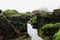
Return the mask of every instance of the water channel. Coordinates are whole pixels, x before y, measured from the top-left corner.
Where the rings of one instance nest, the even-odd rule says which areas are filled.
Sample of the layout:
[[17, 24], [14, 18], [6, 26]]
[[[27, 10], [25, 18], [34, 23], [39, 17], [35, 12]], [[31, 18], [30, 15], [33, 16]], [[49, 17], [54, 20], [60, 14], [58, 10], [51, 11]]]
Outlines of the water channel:
[[36, 34], [38, 33], [37, 30], [38, 29], [33, 29], [31, 24], [29, 22], [27, 25], [28, 29], [27, 27], [28, 34], [31, 36], [31, 40], [44, 40]]

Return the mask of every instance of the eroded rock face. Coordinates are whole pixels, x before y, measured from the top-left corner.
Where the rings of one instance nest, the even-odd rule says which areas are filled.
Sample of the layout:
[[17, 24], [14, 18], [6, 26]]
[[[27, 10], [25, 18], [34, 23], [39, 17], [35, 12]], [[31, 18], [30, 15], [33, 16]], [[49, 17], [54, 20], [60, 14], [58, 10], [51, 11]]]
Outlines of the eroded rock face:
[[5, 17], [2, 15], [0, 15], [0, 35], [3, 36], [3, 40], [7, 40], [11, 38], [15, 38], [18, 37], [19, 34], [15, 32], [15, 30], [6, 18], [7, 17]]
[[60, 15], [60, 9], [55, 9], [53, 13], [53, 15], [55, 19], [56, 22], [60, 22], [60, 17], [59, 19]]
[[[42, 29], [39, 29], [46, 25], [46, 24], [57, 24], [54, 26], [54, 28], [50, 26], [49, 27], [46, 27], [46, 28], [44, 27], [43, 29], [45, 29], [42, 32], [44, 32], [44, 35], [50, 38], [52, 34], [52, 35], [55, 34], [55, 31], [54, 31], [56, 29], [57, 30], [56, 33], [59, 30], [59, 27], [60, 27], [60, 23], [58, 27], [58, 24], [55, 23], [57, 23], [60, 22], [60, 9], [54, 10], [54, 12], [40, 11], [40, 10], [36, 10], [30, 13], [30, 12], [26, 12], [26, 13], [20, 13], [15, 10], [7, 10], [3, 12], [0, 10], [0, 12], [1, 14], [0, 14], [0, 35], [3, 36], [3, 38], [4, 40], [9, 40], [9, 39], [17, 38], [19, 34], [20, 37], [23, 36], [23, 37], [26, 36], [25, 38], [29, 37], [28, 33], [27, 33], [27, 22], [30, 21], [31, 24], [32, 24], [33, 28], [37, 29], [38, 30], [38, 35], [40, 31], [42, 30]], [[50, 39], [47, 39], [50, 40]], [[47, 30], [46, 29], [47, 28]], [[49, 31], [49, 30], [51, 30]], [[52, 30], [54, 30], [52, 31]], [[50, 32], [51, 31], [51, 33]], [[10, 35], [8, 36], [8, 35]], [[24, 39], [22, 38], [22, 39]], [[57, 25], [57, 26], [56, 25]], [[56, 26], [56, 27], [55, 27]], [[57, 28], [57, 29], [56, 28]], [[40, 33], [41, 34], [41, 33]], [[48, 35], [48, 36], [47, 35]], [[21, 40], [21, 39], [20, 39]], [[52, 39], [51, 40], [52, 40]]]
[[[54, 10], [53, 12], [50, 13], [50, 12], [45, 12], [43, 11], [42, 13], [41, 11], [35, 11], [33, 12], [33, 15], [31, 20], [31, 23], [33, 25], [33, 28], [34, 28], [38, 30], [38, 34], [41, 37], [41, 35], [43, 35], [43, 37], [42, 37], [44, 40], [54, 40], [52, 39], [55, 33], [60, 29], [59, 27], [60, 27], [59, 21], [60, 22], [60, 18], [59, 17], [60, 17], [60, 9], [56, 9], [56, 10]], [[47, 24], [47, 26], [46, 27], [48, 27], [48, 28], [44, 29], [44, 34], [42, 33], [43, 32], [41, 28]], [[48, 24], [53, 24], [53, 27], [50, 26], [49, 28]], [[50, 33], [48, 31], [50, 31]], [[44, 35], [46, 36], [44, 37]], [[42, 32], [39, 31], [42, 31]], [[54, 31], [54, 30], [56, 30]], [[46, 33], [48, 33], [46, 34]], [[40, 35], [40, 34], [42, 34]], [[47, 36], [47, 35], [49, 35]], [[34, 14], [35, 13], [35, 14]], [[38, 15], [37, 14], [38, 14]], [[59, 25], [58, 24], [59, 24]], [[47, 31], [47, 32], [46, 31]], [[51, 36], [52, 35], [52, 36]]]
[[[38, 10], [34, 10], [32, 13], [32, 18], [36, 17], [35, 23], [31, 23], [37, 27], [34, 28], [37, 28], [38, 23], [40, 27], [40, 25], [43, 26], [41, 25], [46, 24], [53, 23], [60, 22], [60, 17], [59, 19], [60, 15], [60, 9], [56, 9], [52, 12], [42, 11]], [[34, 26], [33, 25], [33, 27], [34, 27]]]
[[53, 37], [55, 33], [57, 33], [60, 27], [60, 23], [57, 23], [53, 24], [47, 24], [41, 27], [40, 30], [39, 35], [45, 40], [53, 40]]
[[2, 13], [2, 10], [0, 10], [0, 13]]
[[[23, 38], [22, 39], [24, 39], [26, 37], [26, 38], [29, 37], [28, 33], [27, 33], [27, 22], [28, 22], [28, 20], [30, 20], [30, 16], [29, 15], [23, 14], [22, 15], [16, 11], [14, 10], [7, 10], [7, 11], [5, 11], [2, 14], [0, 14], [0, 30], [1, 31], [0, 34], [2, 34], [3, 37], [3, 40], [9, 40], [10, 39], [18, 38], [19, 35], [21, 37], [22, 36]], [[24, 37], [24, 36], [26, 36]]]

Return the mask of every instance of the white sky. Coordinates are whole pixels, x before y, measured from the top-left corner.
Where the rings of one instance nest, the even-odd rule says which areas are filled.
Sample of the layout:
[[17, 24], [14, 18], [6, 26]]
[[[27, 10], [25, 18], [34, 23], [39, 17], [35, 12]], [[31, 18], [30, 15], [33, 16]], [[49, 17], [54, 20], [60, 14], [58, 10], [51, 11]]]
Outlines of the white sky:
[[51, 11], [53, 10], [51, 9], [59, 8], [60, 6], [60, 0], [0, 0], [0, 9], [4, 10], [9, 9], [14, 9], [20, 12], [33, 11], [31, 10], [37, 9], [46, 8], [50, 10]]

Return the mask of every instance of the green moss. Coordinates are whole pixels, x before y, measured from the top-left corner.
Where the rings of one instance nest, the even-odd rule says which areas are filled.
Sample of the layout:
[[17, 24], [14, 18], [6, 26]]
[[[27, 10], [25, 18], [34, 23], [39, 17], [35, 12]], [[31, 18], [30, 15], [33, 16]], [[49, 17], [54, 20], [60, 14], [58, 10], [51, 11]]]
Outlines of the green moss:
[[37, 22], [37, 17], [35, 17], [31, 18], [31, 21], [30, 21], [32, 24]]
[[54, 26], [55, 27], [60, 27], [60, 21], [59, 23], [55, 23]]
[[6, 16], [20, 16], [20, 13], [15, 10], [13, 10], [7, 9], [9, 10], [6, 10], [2, 13]]
[[51, 35], [49, 34], [48, 34], [50, 29], [53, 28], [53, 24], [47, 24], [43, 26], [40, 30], [44, 32], [44, 34], [46, 34]]
[[60, 29], [57, 33], [55, 33], [54, 37], [53, 35], [53, 40], [60, 40]]
[[60, 27], [60, 23], [57, 23], [53, 24], [47, 24], [40, 28], [40, 30], [39, 35], [44, 39], [48, 40], [52, 40], [53, 35], [58, 31]]
[[50, 31], [50, 30], [53, 26], [53, 24], [47, 24], [42, 27], [40, 29], [39, 35], [45, 40], [50, 40], [50, 38], [52, 35], [51, 31], [53, 30]]
[[[10, 9], [6, 10], [2, 14], [0, 14], [0, 17], [2, 15], [2, 18], [4, 18], [2, 20], [0, 19], [1, 21], [0, 21], [1, 24], [0, 25], [3, 25], [1, 27], [3, 26], [6, 30], [4, 30], [6, 32], [6, 34], [8, 34], [8, 35], [6, 35], [6, 37], [4, 36], [4, 40], [5, 38], [8, 38], [8, 35], [9, 35], [9, 38], [13, 38], [13, 37], [16, 37], [17, 39], [18, 35], [15, 34], [19, 34], [19, 35], [26, 35], [24, 34], [25, 32], [27, 33], [27, 24], [26, 24], [29, 19], [29, 13], [19, 13], [19, 12], [17, 12], [16, 10], [10, 10]], [[9, 30], [7, 29], [11, 27], [12, 32], [9, 32]], [[6, 32], [6, 30], [8, 30], [8, 31]], [[7, 32], [9, 32], [9, 33], [7, 33]], [[4, 32], [3, 34], [5, 34]], [[8, 27], [8, 28], [5, 27]], [[10, 25], [8, 26], [8, 25]], [[11, 33], [9, 34], [9, 33]], [[10, 35], [10, 34], [12, 34]], [[6, 23], [7, 22], [7, 23]], [[16, 36], [17, 36], [17, 37]]]

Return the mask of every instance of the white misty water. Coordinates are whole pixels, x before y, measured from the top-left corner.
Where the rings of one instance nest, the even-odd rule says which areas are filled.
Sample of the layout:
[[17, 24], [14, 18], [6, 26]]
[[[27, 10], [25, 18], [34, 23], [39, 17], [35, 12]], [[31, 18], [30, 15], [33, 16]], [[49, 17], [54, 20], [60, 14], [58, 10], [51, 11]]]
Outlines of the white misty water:
[[27, 29], [28, 33], [31, 37], [31, 40], [44, 40], [42, 38], [37, 35], [37, 29], [33, 29], [31, 24], [29, 22], [27, 25]]

